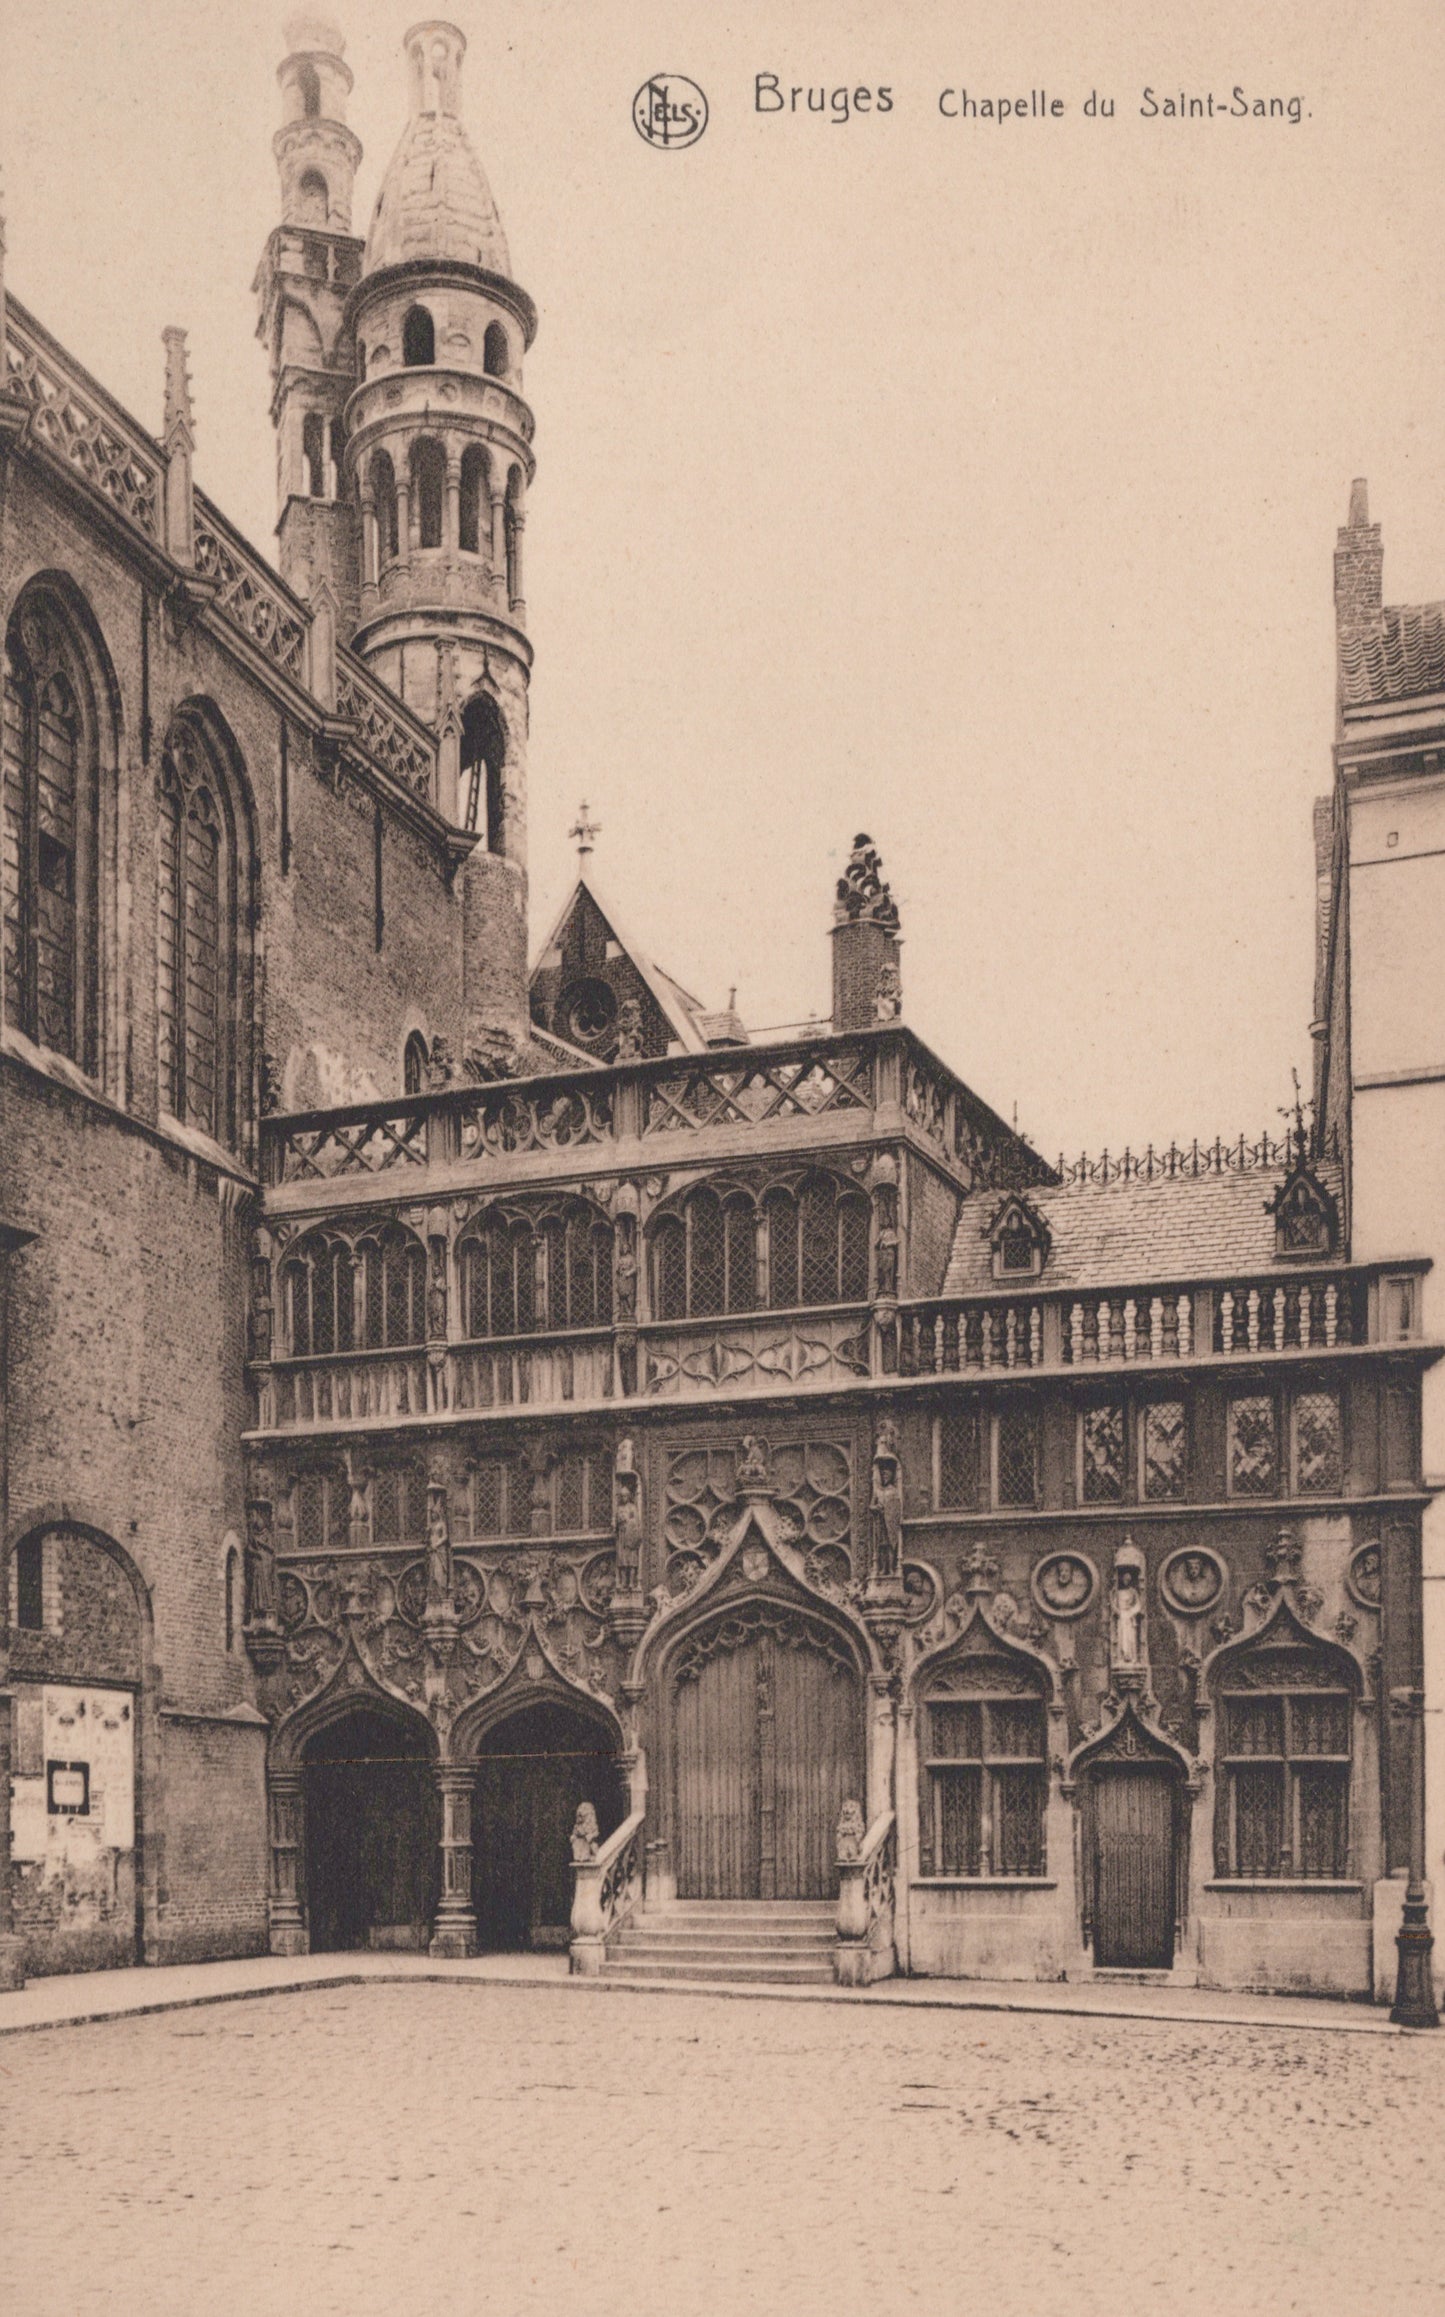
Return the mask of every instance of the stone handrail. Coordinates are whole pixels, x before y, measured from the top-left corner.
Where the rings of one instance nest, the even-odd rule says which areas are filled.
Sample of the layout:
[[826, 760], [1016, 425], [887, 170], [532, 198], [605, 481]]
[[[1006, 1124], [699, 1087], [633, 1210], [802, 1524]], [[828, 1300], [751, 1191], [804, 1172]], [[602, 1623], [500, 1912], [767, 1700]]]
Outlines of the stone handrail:
[[157, 443], [9, 296], [3, 305], [4, 345], [0, 349], [0, 396], [28, 412], [30, 437], [53, 454], [151, 542], [159, 546], [166, 460]]
[[574, 1893], [571, 1921], [570, 1967], [573, 1975], [596, 1976], [601, 1972], [608, 1937], [624, 1925], [642, 1901], [644, 1881], [644, 1810], [634, 1810], [610, 1836], [599, 1842], [585, 1833], [583, 1806], [572, 1836]]
[[195, 568], [198, 576], [215, 584], [217, 608], [276, 666], [302, 686], [306, 684], [306, 642], [311, 612], [218, 510], [198, 490], [194, 497]]
[[896, 1856], [896, 1822], [893, 1810], [884, 1810], [860, 1836], [861, 1810], [845, 1802], [838, 1829], [839, 1892], [835, 1970], [838, 1983], [857, 1987], [893, 1974], [896, 1969], [894, 1922]]
[[337, 651], [336, 690], [337, 712], [354, 724], [360, 750], [411, 793], [436, 806], [436, 743], [431, 733], [348, 651]]

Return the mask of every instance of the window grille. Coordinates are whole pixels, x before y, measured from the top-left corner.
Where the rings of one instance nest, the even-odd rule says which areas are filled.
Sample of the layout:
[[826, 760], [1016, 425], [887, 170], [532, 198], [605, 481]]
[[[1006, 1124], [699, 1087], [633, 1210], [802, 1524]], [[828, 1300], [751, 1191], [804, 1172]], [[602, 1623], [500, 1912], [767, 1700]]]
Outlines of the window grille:
[[1322, 1391], [1298, 1395], [1293, 1404], [1293, 1457], [1295, 1489], [1305, 1493], [1338, 1493], [1342, 1485], [1342, 1448], [1340, 1399], [1337, 1393]]
[[[1349, 1788], [1352, 1752], [1353, 1698], [1332, 1680], [1329, 1666], [1313, 1669], [1319, 1688], [1295, 1686], [1304, 1667], [1290, 1666], [1288, 1690], [1223, 1695], [1222, 1768], [1224, 1772], [1217, 1837], [1217, 1870], [1222, 1877], [1249, 1879], [1345, 1879], [1349, 1871]], [[1267, 1665], [1261, 1666], [1260, 1681], [1269, 1679]]]
[[1160, 1401], [1147, 1404], [1142, 1415], [1144, 1496], [1150, 1500], [1165, 1500], [1182, 1497], [1187, 1483], [1187, 1422], [1185, 1404], [1178, 1401]]
[[1273, 1396], [1256, 1395], [1231, 1400], [1229, 1415], [1229, 1478], [1231, 1493], [1238, 1495], [1273, 1496], [1280, 1492], [1277, 1413]]
[[1125, 1481], [1125, 1416], [1122, 1402], [1085, 1408], [1080, 1415], [1080, 1452], [1083, 1502], [1090, 1503], [1117, 1501], [1123, 1496]]
[[1047, 1783], [1044, 1705], [1040, 1699], [983, 1695], [962, 1700], [933, 1700], [927, 1704], [928, 1752], [925, 1762], [925, 1872], [963, 1877], [1041, 1876], [1045, 1870], [1044, 1826]]
[[1027, 1507], [1036, 1504], [1038, 1490], [1037, 1467], [1038, 1430], [1036, 1409], [1029, 1403], [1010, 1402], [999, 1411], [995, 1419], [996, 1465], [996, 1499], [1000, 1507]]
[[978, 1418], [976, 1406], [966, 1402], [948, 1406], [936, 1420], [937, 1464], [937, 1504], [940, 1509], [975, 1509], [979, 1494]]

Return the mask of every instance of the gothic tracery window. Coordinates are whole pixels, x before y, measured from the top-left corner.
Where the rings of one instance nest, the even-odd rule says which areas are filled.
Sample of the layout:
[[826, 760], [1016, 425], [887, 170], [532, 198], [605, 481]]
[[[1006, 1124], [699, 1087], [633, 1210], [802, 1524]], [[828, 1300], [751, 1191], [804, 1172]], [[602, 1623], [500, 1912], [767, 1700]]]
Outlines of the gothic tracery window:
[[197, 725], [184, 718], [173, 729], [163, 754], [158, 786], [158, 1038], [161, 1105], [175, 1117], [226, 1143], [234, 1138], [236, 1120], [235, 1017], [239, 927], [236, 847], [225, 788], [214, 753]]
[[464, 1331], [470, 1339], [602, 1326], [611, 1324], [613, 1225], [585, 1201], [576, 1199], [542, 1215], [492, 1210], [464, 1235], [459, 1250]]
[[93, 1069], [96, 1063], [97, 885], [99, 784], [96, 722], [79, 647], [59, 606], [43, 594], [28, 598], [11, 620], [5, 644], [3, 719], [3, 813], [0, 824], [4, 917], [3, 965], [5, 1017], [36, 1042]]
[[750, 1191], [698, 1186], [676, 1210], [660, 1217], [652, 1232], [654, 1307], [658, 1318], [675, 1319], [749, 1312], [761, 1308], [814, 1307], [864, 1299], [867, 1293], [870, 1218], [867, 1200], [827, 1173], [816, 1172], [795, 1185], [775, 1184], [757, 1205]]
[[353, 1241], [328, 1231], [313, 1232], [300, 1242], [284, 1265], [283, 1284], [290, 1351], [294, 1357], [409, 1347], [425, 1341], [426, 1254], [419, 1241], [399, 1225], [392, 1223]]

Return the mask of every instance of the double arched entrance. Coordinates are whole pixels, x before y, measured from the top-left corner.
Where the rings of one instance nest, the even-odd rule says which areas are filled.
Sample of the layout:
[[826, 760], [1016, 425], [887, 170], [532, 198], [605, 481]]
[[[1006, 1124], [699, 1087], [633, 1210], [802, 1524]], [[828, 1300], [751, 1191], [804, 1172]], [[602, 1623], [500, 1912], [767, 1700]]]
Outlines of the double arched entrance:
[[443, 1852], [470, 1852], [470, 1889], [478, 1945], [485, 1950], [565, 1947], [573, 1898], [569, 1833], [580, 1802], [591, 1802], [604, 1835], [619, 1823], [627, 1808], [614, 1731], [601, 1717], [558, 1696], [515, 1703], [469, 1733], [459, 1726], [451, 1762], [439, 1762], [433, 1732], [420, 1715], [360, 1701], [310, 1735], [300, 1750], [300, 1896], [310, 1951], [426, 1949], [433, 1937], [443, 1893]]
[[837, 1826], [842, 1803], [865, 1795], [863, 1678], [857, 1653], [839, 1629], [784, 1602], [761, 1598], [732, 1605], [691, 1630], [669, 1655], [666, 1682], [670, 1722], [669, 1771], [671, 1838], [677, 1894], [682, 1899], [826, 1899], [837, 1894]]

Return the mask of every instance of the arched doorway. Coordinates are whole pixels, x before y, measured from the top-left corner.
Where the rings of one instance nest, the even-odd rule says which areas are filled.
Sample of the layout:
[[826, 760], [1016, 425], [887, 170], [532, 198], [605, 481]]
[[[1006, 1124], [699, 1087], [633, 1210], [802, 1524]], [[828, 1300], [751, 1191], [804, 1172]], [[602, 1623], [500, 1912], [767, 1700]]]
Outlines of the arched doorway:
[[546, 1700], [520, 1709], [491, 1727], [480, 1742], [473, 1808], [473, 1883], [480, 1947], [493, 1950], [564, 1947], [569, 1939], [573, 1884], [569, 1837], [578, 1806], [585, 1801], [593, 1804], [603, 1836], [614, 1830], [626, 1813], [626, 1799], [613, 1741], [599, 1720], [559, 1702]]
[[320, 1731], [307, 1745], [304, 1758], [306, 1892], [312, 1952], [375, 1948], [425, 1950], [439, 1895], [439, 1805], [426, 1731], [385, 1713], [361, 1707]]
[[670, 1677], [675, 1856], [680, 1899], [824, 1899], [837, 1895], [836, 1828], [842, 1802], [864, 1794], [864, 1726], [862, 1685], [857, 1660], [840, 1633], [782, 1604], [760, 1601], [727, 1611], [688, 1635], [673, 1658]]
[[1084, 1869], [1086, 1925], [1096, 1968], [1171, 1969], [1174, 1960], [1182, 1884], [1182, 1769], [1179, 1762], [1130, 1715], [1113, 1731], [1084, 1767]]

